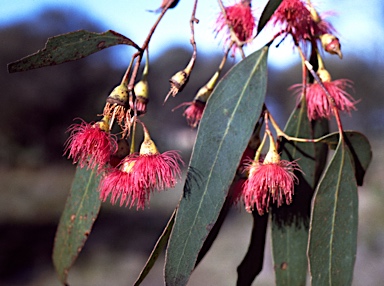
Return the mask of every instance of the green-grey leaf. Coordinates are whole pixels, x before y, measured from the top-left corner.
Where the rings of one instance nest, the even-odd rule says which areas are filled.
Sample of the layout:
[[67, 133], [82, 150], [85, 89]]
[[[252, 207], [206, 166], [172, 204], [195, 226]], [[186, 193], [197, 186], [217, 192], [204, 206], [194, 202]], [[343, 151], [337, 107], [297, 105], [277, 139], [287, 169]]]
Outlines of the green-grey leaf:
[[[316, 163], [319, 157], [326, 157], [326, 150], [318, 149], [316, 145], [324, 145], [322, 144], [290, 142], [283, 139], [280, 148], [282, 159], [290, 161], [297, 160], [304, 173], [296, 172], [299, 184], [295, 185], [293, 201], [290, 205], [284, 205], [279, 208], [272, 207], [272, 245], [276, 283], [278, 285], [305, 285], [307, 273], [307, 257], [306, 253], [307, 249], [311, 199], [318, 179], [319, 168], [324, 168]], [[328, 125], [323, 122], [316, 122], [316, 127], [308, 120], [305, 101], [303, 101], [293, 112], [285, 128], [285, 133], [293, 137], [306, 138], [312, 138], [312, 136], [322, 136], [328, 131]]]
[[270, 19], [273, 14], [280, 4], [281, 4], [282, 0], [269, 0], [261, 15], [258, 25], [257, 29], [257, 33], [259, 33], [265, 26]]
[[266, 91], [267, 75], [267, 47], [255, 52], [233, 67], [229, 72], [218, 84], [208, 102], [201, 121], [193, 151], [183, 197], [180, 204], [166, 254], [165, 277], [166, 285], [185, 285], [188, 281], [195, 264], [199, 252], [206, 238], [216, 221], [221, 210], [241, 157], [246, 147], [261, 113]]
[[171, 231], [173, 227], [176, 214], [176, 210], [174, 210], [163, 232], [159, 238], [146, 263], [139, 276], [135, 282], [133, 286], [137, 286], [141, 284], [152, 268], [155, 263], [161, 252], [165, 247], [168, 241]]
[[35, 53], [7, 65], [10, 73], [30, 70], [47, 66], [57, 65], [63, 63], [80, 59], [99, 51], [109, 47], [121, 44], [130, 45], [140, 50], [140, 48], [132, 41], [128, 38], [116, 32], [109, 30], [103, 33], [96, 33], [83, 30], [77, 31], [60, 35], [49, 38], [44, 48]]
[[[352, 131], [345, 131], [345, 141], [352, 155], [355, 169], [355, 174], [358, 186], [362, 186], [365, 173], [371, 161], [372, 157], [372, 152], [370, 144], [367, 138], [362, 134], [358, 132]], [[321, 142], [326, 143], [331, 147], [329, 148], [335, 149], [338, 143], [340, 133], [336, 132], [325, 136], [322, 138]]]
[[91, 170], [77, 166], [76, 172], [68, 198], [57, 229], [53, 251], [53, 262], [61, 282], [66, 285], [69, 270], [77, 258], [91, 231], [93, 224], [97, 217], [99, 212], [101, 203], [97, 189], [100, 177], [96, 175], [96, 170]]
[[358, 203], [357, 186], [354, 173], [353, 163], [353, 159], [348, 147], [342, 139], [338, 145], [331, 161], [323, 177], [320, 182], [316, 191], [313, 203], [311, 218], [308, 252], [312, 285], [351, 285], [356, 252], [357, 238], [358, 214]]

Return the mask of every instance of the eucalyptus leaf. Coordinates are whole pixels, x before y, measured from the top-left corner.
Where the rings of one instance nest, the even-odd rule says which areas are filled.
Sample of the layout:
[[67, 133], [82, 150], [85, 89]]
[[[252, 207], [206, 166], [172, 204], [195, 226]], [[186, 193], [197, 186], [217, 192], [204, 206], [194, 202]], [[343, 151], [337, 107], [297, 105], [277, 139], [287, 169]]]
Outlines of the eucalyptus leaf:
[[330, 163], [316, 190], [312, 208], [308, 252], [312, 285], [351, 285], [357, 245], [358, 205], [357, 185], [354, 173], [353, 158], [347, 145], [344, 140], [340, 140]]
[[[362, 186], [364, 177], [368, 167], [372, 159], [372, 152], [370, 144], [367, 138], [362, 134], [358, 132], [354, 131], [345, 131], [345, 141], [352, 155], [355, 169], [355, 174], [358, 186]], [[323, 137], [320, 142], [328, 144], [331, 149], [336, 149], [339, 139], [339, 134], [340, 133], [336, 132]]]
[[228, 73], [218, 84], [207, 103], [198, 131], [197, 138], [194, 146], [184, 191], [184, 195], [180, 203], [167, 251], [165, 270], [165, 285], [186, 285], [193, 270], [200, 250], [217, 219], [224, 203], [229, 188], [235, 175], [237, 167], [255, 126], [260, 116], [265, 98], [267, 79], [267, 47], [255, 52], [233, 67]]
[[269, 0], [262, 13], [258, 24], [257, 30], [257, 34], [263, 29], [274, 13], [275, 11], [278, 7], [281, 4], [282, 0]]
[[141, 284], [152, 268], [160, 254], [163, 250], [168, 241], [171, 231], [173, 227], [176, 213], [176, 210], [174, 210], [163, 232], [156, 243], [148, 259], [139, 276], [135, 282], [133, 286], [137, 286]]
[[103, 33], [96, 33], [83, 30], [63, 34], [49, 38], [43, 49], [35, 53], [7, 65], [9, 73], [25, 71], [43, 67], [57, 65], [63, 63], [80, 59], [109, 47], [122, 44], [134, 46], [137, 50], [141, 49], [130, 39], [114, 31], [110, 30]]
[[97, 176], [96, 169], [91, 170], [77, 166], [76, 172], [69, 195], [56, 232], [52, 258], [57, 273], [61, 282], [65, 285], [67, 285], [68, 272], [80, 253], [91, 231], [93, 225], [99, 213], [101, 203], [97, 189], [101, 176]]

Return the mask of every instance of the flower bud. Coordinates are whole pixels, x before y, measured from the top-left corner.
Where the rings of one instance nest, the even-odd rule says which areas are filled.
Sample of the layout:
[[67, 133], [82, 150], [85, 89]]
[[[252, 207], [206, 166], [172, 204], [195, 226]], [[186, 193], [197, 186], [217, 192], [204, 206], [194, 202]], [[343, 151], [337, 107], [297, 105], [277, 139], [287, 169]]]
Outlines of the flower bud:
[[136, 84], [134, 88], [134, 93], [136, 97], [136, 109], [138, 113], [142, 114], [146, 113], [147, 106], [148, 100], [149, 102], [148, 95], [148, 84], [147, 80], [143, 79]]
[[322, 82], [331, 82], [332, 79], [330, 74], [326, 69], [322, 68], [318, 70], [317, 73]]
[[108, 97], [107, 100], [108, 103], [115, 103], [119, 105], [125, 105], [128, 101], [129, 94], [128, 89], [124, 84], [120, 84], [120, 85], [114, 88]]
[[329, 53], [332, 54], [337, 54], [341, 60], [342, 58], [341, 46], [338, 38], [333, 35], [329, 34], [324, 34], [320, 36], [320, 39], [324, 50]]

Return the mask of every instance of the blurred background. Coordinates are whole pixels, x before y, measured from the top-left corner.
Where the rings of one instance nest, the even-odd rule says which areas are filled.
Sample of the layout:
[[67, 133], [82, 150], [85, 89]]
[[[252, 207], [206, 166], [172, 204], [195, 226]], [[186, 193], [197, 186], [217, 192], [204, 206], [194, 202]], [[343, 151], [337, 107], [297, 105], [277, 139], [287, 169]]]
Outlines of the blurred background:
[[[147, 11], [160, 7], [160, 1], [112, 1], [66, 0], [0, 0], [0, 88], [1, 107], [0, 118], [0, 285], [59, 285], [51, 261], [51, 254], [56, 228], [68, 194], [75, 169], [71, 162], [62, 156], [67, 128], [76, 117], [92, 122], [102, 110], [106, 96], [120, 81], [134, 51], [131, 47], [113, 47], [78, 61], [16, 74], [7, 74], [7, 64], [42, 49], [48, 37], [81, 29], [97, 32], [113, 29], [141, 45], [158, 15]], [[345, 59], [325, 55], [325, 62], [334, 79], [347, 78], [355, 82], [353, 95], [358, 101], [358, 111], [342, 118], [345, 128], [363, 132], [370, 140], [373, 150], [373, 160], [365, 179], [365, 185], [360, 190], [358, 251], [353, 285], [381, 285], [384, 280], [384, 196], [381, 177], [384, 172], [384, 152], [380, 145], [384, 134], [384, 24], [384, 6], [381, 1], [321, 0], [315, 2], [320, 12], [332, 11], [329, 21], [336, 27]], [[188, 85], [176, 98], [172, 98], [163, 106], [162, 102], [169, 89], [168, 79], [176, 72], [184, 68], [191, 56], [189, 21], [193, 1], [181, 1], [176, 8], [168, 12], [150, 43], [150, 100], [148, 114], [143, 119], [161, 151], [172, 149], [181, 150], [185, 161], [188, 162], [196, 131], [188, 127], [182, 114], [183, 108], [171, 110], [183, 102], [192, 100], [196, 92], [214, 73], [221, 60], [223, 49], [219, 36], [215, 40], [214, 25], [219, 10], [216, 1], [200, 1], [197, 12], [196, 38], [198, 49], [197, 63]], [[91, 235], [69, 276], [69, 284], [74, 285], [130, 285], [134, 282], [181, 195], [182, 183], [177, 188], [152, 197], [150, 208], [142, 211], [114, 206], [104, 203]], [[252, 226], [251, 216], [244, 211], [233, 208], [211, 250], [193, 274], [189, 285], [235, 285], [236, 269], [246, 251]], [[300, 82], [301, 73], [297, 55], [288, 41], [278, 48], [272, 47], [270, 54], [267, 103], [283, 127], [295, 103], [295, 98], [287, 89], [293, 84]], [[269, 240], [268, 238], [264, 268], [254, 285], [275, 285]], [[163, 256], [142, 285], [162, 285]], [[252, 1], [255, 14], [259, 15], [266, 1]], [[226, 70], [239, 60], [232, 57], [227, 63]], [[247, 54], [258, 48], [259, 42], [246, 49]]]

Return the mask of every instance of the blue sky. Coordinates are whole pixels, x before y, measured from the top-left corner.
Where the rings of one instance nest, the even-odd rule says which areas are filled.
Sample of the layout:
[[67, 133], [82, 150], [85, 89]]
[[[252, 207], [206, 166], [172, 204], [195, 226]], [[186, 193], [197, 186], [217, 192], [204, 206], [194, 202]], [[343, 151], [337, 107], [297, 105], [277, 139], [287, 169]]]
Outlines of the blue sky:
[[[31, 18], [47, 7], [75, 7], [84, 11], [96, 19], [107, 29], [112, 29], [129, 37], [140, 45], [143, 41], [154, 21], [158, 15], [145, 11], [149, 9], [156, 9], [160, 4], [161, 0], [143, 0], [139, 1], [127, 0], [102, 1], [94, 0], [0, 0], [0, 26], [9, 25], [15, 22]], [[384, 62], [383, 42], [384, 36], [383, 13], [383, 5], [380, 0], [361, 1], [357, 0], [315, 0], [315, 4], [320, 12], [333, 10], [336, 14], [328, 19], [337, 29], [345, 57], [352, 55], [367, 57], [373, 61], [379, 61]], [[176, 9], [170, 10], [161, 23], [151, 42], [150, 49], [153, 55], [160, 53], [172, 43], [184, 44], [189, 46], [190, 31], [188, 22], [193, 1], [181, 0]], [[197, 12], [197, 18], [200, 19], [200, 24], [196, 25], [196, 37], [198, 48], [207, 52], [222, 49], [219, 39], [214, 39], [213, 35], [214, 23], [219, 9], [216, 0], [200, 0]], [[282, 64], [289, 64], [298, 57], [292, 55], [292, 48], [281, 48], [277, 50], [272, 50], [270, 56], [272, 62]], [[266, 0], [259, 1], [253, 0], [253, 7], [260, 13], [263, 8], [256, 8], [265, 4]], [[254, 45], [249, 48], [248, 53], [255, 49], [258, 45]], [[223, 3], [233, 3], [235, 0], [228, 0]]]

